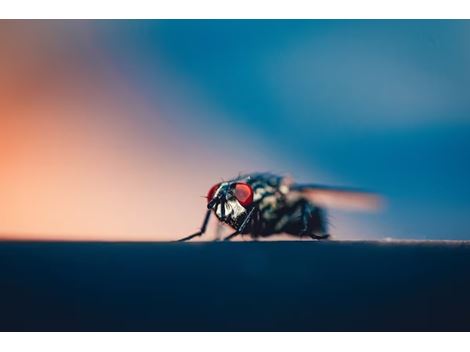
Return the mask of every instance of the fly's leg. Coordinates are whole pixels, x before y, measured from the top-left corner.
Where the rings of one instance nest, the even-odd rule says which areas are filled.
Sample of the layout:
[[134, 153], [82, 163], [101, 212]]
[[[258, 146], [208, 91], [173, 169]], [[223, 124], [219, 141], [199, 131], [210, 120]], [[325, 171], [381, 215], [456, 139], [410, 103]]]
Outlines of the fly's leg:
[[323, 233], [325, 234], [310, 234], [310, 236], [313, 240], [314, 239], [318, 240], [327, 239], [331, 237], [330, 234], [329, 234]]
[[[307, 234], [313, 239], [319, 240], [322, 239], [326, 239], [330, 237], [330, 235], [326, 233], [326, 229], [324, 216], [322, 211], [318, 208], [314, 208], [311, 204], [307, 202], [302, 203], [301, 213], [302, 229], [299, 233], [301, 237]], [[312, 227], [312, 222], [315, 218], [318, 219], [318, 225], [320, 234], [314, 233]]]
[[[319, 233], [311, 233], [309, 234], [312, 239], [321, 240], [330, 238], [330, 234], [327, 233], [325, 216], [323, 210], [320, 208], [314, 208], [314, 210], [318, 219], [319, 223]], [[308, 207], [309, 211], [312, 216], [312, 205], [310, 204], [309, 203]]]
[[177, 242], [181, 242], [186, 241], [198, 236], [202, 236], [205, 232], [208, 224], [211, 212], [210, 208], [209, 210], [207, 210], [207, 211], [201, 227], [200, 231], [197, 232], [193, 234], [178, 240], [177, 241]]
[[233, 238], [240, 234], [244, 229], [248, 223], [252, 216], [254, 212], [255, 208], [253, 207], [248, 214], [245, 219], [240, 226], [236, 231], [225, 238], [224, 237], [224, 241], [228, 241]]
[[238, 230], [236, 231], [225, 238], [224, 237], [223, 241], [229, 241], [233, 238], [240, 234], [240, 230]]
[[256, 242], [259, 241], [259, 237], [261, 222], [261, 214], [259, 210], [258, 210], [254, 213], [253, 220], [253, 228], [251, 232], [251, 239]]
[[301, 238], [309, 232], [310, 228], [309, 224], [311, 223], [310, 218], [311, 220], [311, 211], [309, 205], [306, 201], [303, 201], [301, 207], [301, 215], [302, 229], [301, 229], [299, 234]]

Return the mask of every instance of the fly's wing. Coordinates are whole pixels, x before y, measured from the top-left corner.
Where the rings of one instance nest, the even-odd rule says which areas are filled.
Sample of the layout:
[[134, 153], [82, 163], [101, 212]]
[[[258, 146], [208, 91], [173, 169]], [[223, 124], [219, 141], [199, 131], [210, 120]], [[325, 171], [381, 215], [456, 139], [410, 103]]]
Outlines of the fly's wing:
[[290, 191], [298, 194], [310, 200], [315, 204], [326, 207], [331, 207], [340, 209], [360, 211], [371, 211], [380, 209], [383, 204], [383, 199], [378, 195], [374, 193], [358, 189], [326, 186], [315, 184], [294, 184], [290, 186]]

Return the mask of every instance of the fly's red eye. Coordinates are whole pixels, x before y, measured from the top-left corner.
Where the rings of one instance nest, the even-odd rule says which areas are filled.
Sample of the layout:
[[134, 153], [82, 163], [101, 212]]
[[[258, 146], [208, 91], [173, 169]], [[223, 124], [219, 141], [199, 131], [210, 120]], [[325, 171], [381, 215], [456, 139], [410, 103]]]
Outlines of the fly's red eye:
[[209, 203], [213, 198], [220, 185], [220, 184], [221, 183], [217, 184], [211, 187], [207, 195], [207, 202]]
[[240, 204], [244, 207], [246, 207], [252, 204], [253, 200], [253, 191], [251, 187], [248, 184], [244, 183], [237, 183], [235, 186], [235, 190], [234, 194]]

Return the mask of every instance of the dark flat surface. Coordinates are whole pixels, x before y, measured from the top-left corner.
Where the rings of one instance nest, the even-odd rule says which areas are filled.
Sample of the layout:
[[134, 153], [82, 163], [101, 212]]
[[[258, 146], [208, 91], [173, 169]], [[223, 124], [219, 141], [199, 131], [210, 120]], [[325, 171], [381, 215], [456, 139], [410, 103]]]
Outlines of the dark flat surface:
[[387, 331], [470, 330], [470, 245], [466, 242], [421, 242], [399, 243], [375, 242], [313, 242], [158, 243], [0, 243], [0, 330], [135, 331], [341, 331], [376, 330]]

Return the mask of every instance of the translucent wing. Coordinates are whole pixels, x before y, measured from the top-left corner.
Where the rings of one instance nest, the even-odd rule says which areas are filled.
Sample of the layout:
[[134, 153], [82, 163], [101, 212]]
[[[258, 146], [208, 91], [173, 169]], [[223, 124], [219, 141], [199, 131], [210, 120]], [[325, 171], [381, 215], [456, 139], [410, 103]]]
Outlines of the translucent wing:
[[358, 189], [326, 186], [315, 184], [294, 184], [290, 186], [290, 191], [295, 193], [297, 192], [310, 200], [314, 203], [322, 206], [348, 210], [365, 211], [371, 211], [380, 209], [383, 204], [383, 199], [378, 195], [374, 193]]

